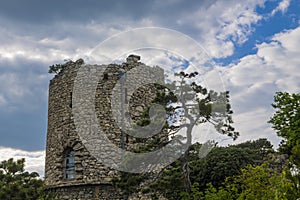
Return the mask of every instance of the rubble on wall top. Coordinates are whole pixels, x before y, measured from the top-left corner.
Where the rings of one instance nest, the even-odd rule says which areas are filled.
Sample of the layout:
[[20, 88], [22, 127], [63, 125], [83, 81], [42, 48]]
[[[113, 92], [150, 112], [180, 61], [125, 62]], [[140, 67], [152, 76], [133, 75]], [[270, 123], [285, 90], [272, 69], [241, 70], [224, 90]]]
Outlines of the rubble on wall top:
[[137, 55], [132, 54], [128, 56], [126, 60], [128, 62], [138, 62], [139, 61], [141, 57]]

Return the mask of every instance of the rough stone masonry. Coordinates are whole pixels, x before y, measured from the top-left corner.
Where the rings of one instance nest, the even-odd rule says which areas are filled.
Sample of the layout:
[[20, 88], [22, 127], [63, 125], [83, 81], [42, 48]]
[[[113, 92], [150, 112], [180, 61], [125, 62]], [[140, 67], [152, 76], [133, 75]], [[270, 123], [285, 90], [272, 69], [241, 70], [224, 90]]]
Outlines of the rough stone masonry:
[[[74, 83], [78, 70], [82, 67], [88, 67], [84, 63], [82, 59], [75, 62], [69, 62], [65, 64], [63, 69], [50, 81], [48, 107], [48, 122], [45, 171], [45, 182], [48, 189], [56, 194], [59, 199], [126, 199], [122, 192], [112, 186], [112, 178], [118, 177], [119, 173], [117, 170], [107, 167], [93, 156], [87, 149], [81, 140], [77, 131], [74, 121], [74, 116], [72, 112], [73, 104], [72, 99]], [[141, 87], [136, 90], [131, 85], [155, 78], [164, 83], [164, 71], [159, 67], [149, 67], [139, 61], [141, 57], [131, 54], [123, 64], [96, 65], [92, 66], [105, 68], [104, 73], [100, 75], [95, 94], [95, 112], [101, 129], [111, 142], [120, 147], [123, 146], [126, 150], [131, 151], [144, 144], [145, 140], [139, 140], [126, 134], [123, 139], [121, 129], [115, 118], [114, 118], [111, 105], [115, 100], [112, 96], [113, 90], [120, 91], [120, 88], [115, 88], [120, 79], [120, 73], [126, 73], [130, 71], [133, 76], [126, 78], [128, 87], [123, 89], [124, 94], [123, 98], [125, 104], [128, 104], [129, 109], [125, 112], [125, 117], [129, 117], [135, 122], [141, 119], [143, 113], [151, 103], [155, 97], [156, 91], [155, 86], [150, 84]], [[162, 133], [159, 137], [166, 137]]]

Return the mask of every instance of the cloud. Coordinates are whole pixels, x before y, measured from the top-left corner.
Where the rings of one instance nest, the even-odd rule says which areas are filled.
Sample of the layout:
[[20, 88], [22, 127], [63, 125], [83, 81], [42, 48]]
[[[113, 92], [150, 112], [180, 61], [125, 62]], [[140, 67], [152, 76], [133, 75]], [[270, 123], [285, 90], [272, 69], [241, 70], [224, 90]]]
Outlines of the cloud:
[[7, 101], [1, 94], [0, 96], [0, 107], [4, 107], [7, 103]]
[[50, 2], [42, 2], [35, 0], [30, 0], [25, 3], [21, 3], [17, 1], [13, 0], [9, 2], [1, 2], [1, 9], [0, 9], [2, 18], [9, 18], [15, 21], [21, 21], [27, 23], [36, 24], [51, 23], [55, 23], [60, 20], [63, 20], [68, 22], [72, 22], [76, 21], [85, 23], [92, 19], [96, 19], [98, 20], [101, 18], [109, 21], [109, 16], [119, 13], [116, 17], [120, 16], [120, 14], [127, 18], [129, 17], [140, 16], [143, 14], [147, 15], [152, 9], [152, 2], [148, 1], [143, 2], [137, 1], [126, 1], [115, 3], [108, 2], [102, 1], [97, 1], [93, 0], [88, 2], [80, 0], [75, 0], [71, 2], [63, 2], [55, 0]]
[[232, 55], [234, 52], [235, 47], [235, 43], [240, 45], [247, 41], [249, 37], [254, 31], [253, 25], [259, 22], [263, 18], [256, 11], [257, 6], [262, 6], [265, 1], [245, 1], [241, 2], [231, 1], [216, 1], [211, 5], [207, 8], [201, 7], [197, 10], [185, 16], [178, 21], [179, 24], [183, 24], [186, 26], [194, 27], [198, 33], [195, 37], [199, 40], [202, 45], [206, 48], [212, 57], [219, 58], [223, 58]]
[[[30, 0], [24, 4], [9, 2], [2, 2], [0, 8], [0, 21], [3, 30], [7, 32], [0, 38], [8, 38], [10, 49], [6, 49], [6, 52], [26, 53], [26, 57], [35, 55], [37, 59], [45, 59], [49, 56], [48, 60], [54, 57], [61, 60], [81, 54], [86, 51], [86, 47], [92, 47], [113, 34], [133, 28], [147, 26], [158, 26], [174, 28], [198, 39], [203, 46], [209, 50], [211, 55], [217, 57], [225, 57], [233, 54], [234, 46], [233, 42], [244, 43], [249, 35], [255, 30], [251, 27], [262, 18], [255, 11], [256, 6], [264, 3], [260, 1], [245, 1], [242, 3], [238, 3], [234, 0], [226, 1], [171, 1], [153, 1], [155, 2], [124, 1], [112, 4], [107, 2], [97, 1], [90, 1], [90, 5], [80, 0], [76, 0], [71, 3], [54, 1], [50, 3], [43, 4], [38, 1]], [[12, 44], [19, 44], [15, 48], [11, 48]], [[20, 48], [20, 44], [24, 44], [25, 48]]]
[[263, 43], [257, 46], [258, 50], [257, 55], [264, 60], [265, 64], [274, 67], [274, 71], [277, 71], [280, 75], [275, 82], [276, 85], [280, 91], [299, 92], [299, 87], [300, 73], [299, 69], [300, 61], [299, 55], [300, 51], [299, 49], [300, 41], [300, 25], [299, 27], [276, 34], [275, 36], [270, 39], [273, 40], [269, 43]]
[[275, 132], [276, 131], [271, 130], [271, 125], [266, 123], [269, 119], [270, 114], [272, 113], [270, 109], [268, 108], [258, 107], [254, 107], [253, 105], [252, 110], [249, 104], [249, 110], [242, 113], [236, 113], [234, 116], [235, 121], [234, 119], [235, 124], [234, 125], [240, 133], [240, 137], [235, 141], [231, 144], [235, 144], [251, 140], [256, 140], [260, 138], [267, 138], [272, 143], [275, 148], [278, 148], [278, 144], [282, 139], [278, 137], [277, 136]]
[[281, 12], [283, 14], [286, 12], [290, 4], [290, 0], [282, 0], [277, 7], [273, 10], [272, 9], [271, 16], [274, 16], [277, 12]]
[[[102, 41], [113, 35], [136, 28], [153, 26], [170, 28], [181, 32], [195, 39], [206, 51], [206, 58], [226, 58], [236, 53], [236, 47], [244, 45], [255, 31], [255, 26], [263, 21], [262, 15], [256, 11], [258, 7], [262, 7], [267, 0], [246, 0], [242, 2], [234, 0], [198, 0], [184, 1], [180, 0], [128, 1], [129, 0], [114, 2], [92, 0], [88, 2], [82, 0], [64, 1], [53, 0], [49, 1], [29, 0], [23, 3], [16, 0], [9, 0], [0, 3], [0, 101], [0, 123], [1, 145], [14, 148], [0, 147], [0, 160], [7, 159], [11, 157], [17, 158], [26, 157], [26, 170], [37, 171], [43, 175], [44, 165], [44, 151], [32, 151], [45, 148], [45, 142], [47, 118], [47, 104], [48, 84], [52, 76], [47, 74], [48, 66], [57, 63], [61, 63], [65, 59], [75, 60], [84, 56]], [[267, 122], [274, 112], [270, 105], [273, 100], [273, 95], [277, 91], [299, 92], [300, 84], [299, 65], [300, 27], [282, 32], [271, 37], [269, 42], [264, 42], [256, 45], [257, 53], [244, 56], [236, 63], [210, 71], [202, 70], [206, 75], [203, 79], [209, 88], [216, 89], [226, 87], [231, 93], [231, 100], [234, 112], [235, 127], [242, 134], [236, 142], [263, 137], [268, 137], [275, 145], [280, 140]], [[142, 62], [152, 65], [158, 64], [165, 66], [181, 66], [185, 59], [169, 59], [172, 55], [163, 51], [144, 51], [140, 49], [135, 52], [142, 54]], [[271, 17], [279, 12], [286, 13], [290, 5], [290, 0], [282, 0], [271, 13]], [[178, 41], [158, 35], [156, 43], [166, 40], [171, 50]], [[121, 41], [114, 48], [132, 43], [142, 43], [142, 41], [134, 40]], [[181, 44], [186, 52], [196, 52], [189, 46]], [[147, 33], [149, 38], [153, 38], [152, 33]], [[219, 71], [224, 82], [218, 76]], [[23, 148], [29, 151], [18, 150]]]
[[41, 178], [45, 177], [44, 176], [44, 172], [45, 152], [43, 151], [35, 151], [33, 152], [10, 148], [2, 147], [0, 145], [0, 161], [7, 160], [10, 158], [14, 158], [14, 160], [25, 158], [25, 170], [31, 172], [38, 172]]
[[[75, 60], [86, 55], [92, 49], [104, 40], [113, 35], [139, 27], [152, 26], [172, 28], [194, 38], [207, 52], [207, 58], [225, 58], [234, 54], [237, 45], [243, 45], [255, 30], [254, 26], [260, 22], [262, 18], [256, 11], [257, 7], [264, 5], [265, 1], [255, 0], [246, 0], [241, 3], [235, 0], [221, 1], [223, 0], [185, 1], [178, 0], [172, 1], [125, 1], [114, 3], [102, 1], [89, 1], [75, 0], [71, 2], [63, 2], [55, 0], [50, 2], [41, 2], [37, 0], [29, 0], [23, 3], [14, 0], [0, 3], [0, 82], [0, 121], [1, 145], [19, 147], [28, 150], [35, 150], [44, 148], [44, 142], [46, 122], [48, 84], [52, 76], [47, 74], [48, 66], [69, 59]], [[286, 88], [298, 88], [297, 76], [288, 72], [297, 69], [298, 58], [296, 42], [297, 35], [293, 30], [276, 35], [269, 43], [262, 43], [257, 46], [258, 51], [257, 55], [246, 56], [236, 65], [227, 66], [233, 71], [224, 70], [232, 79], [228, 78], [228, 84], [238, 102], [243, 102], [257, 91], [263, 94], [264, 87], [273, 88], [270, 92], [272, 94], [274, 88], [282, 90]], [[139, 51], [142, 55], [142, 62], [152, 65], [157, 64], [168, 66], [181, 65], [183, 60], [169, 60], [170, 55], [163, 52], [145, 52]], [[168, 39], [169, 47], [173, 48], [177, 41]], [[128, 43], [137, 43], [142, 41], [129, 40], [131, 41], [121, 41], [124, 46]], [[181, 44], [186, 52], [192, 52], [195, 50]], [[162, 34], [157, 36], [157, 43], [165, 39]], [[272, 95], [268, 95], [265, 99], [270, 100]], [[17, 139], [21, 134], [22, 142]], [[213, 87], [219, 87], [213, 81]], [[285, 64], [284, 58], [290, 61]], [[294, 55], [290, 49], [295, 49]], [[281, 64], [287, 70], [282, 70]], [[281, 73], [285, 77], [279, 77]], [[256, 81], [262, 81], [259, 85]], [[292, 38], [290, 43], [288, 37]], [[248, 72], [253, 68], [252, 73]], [[151, 33], [147, 34], [151, 38]], [[271, 64], [276, 60], [276, 64]], [[242, 91], [247, 91], [243, 95]]]
[[273, 36], [270, 42], [265, 42], [261, 44], [257, 45], [257, 53], [252, 55], [248, 55], [240, 59], [237, 64], [231, 64], [227, 67], [217, 68], [221, 73], [226, 87], [231, 93], [231, 101], [234, 112], [235, 125], [242, 135], [241, 138], [241, 142], [245, 139], [257, 139], [261, 137], [267, 137], [272, 140], [273, 144], [279, 141], [276, 138], [274, 132], [267, 123], [267, 122], [274, 113], [271, 103], [273, 103], [273, 97], [277, 91], [285, 91], [293, 93], [300, 93], [300, 72], [299, 68], [300, 64], [300, 59], [296, 56], [300, 54], [300, 49], [296, 47], [300, 45], [300, 27], [297, 28], [281, 32]]
[[0, 107], [2, 112], [4, 113], [16, 111], [21, 108], [28, 111], [35, 111], [40, 108], [39, 105], [46, 102], [47, 96], [48, 81], [50, 76], [47, 75], [47, 69], [45, 64], [34, 61], [22, 57], [18, 57], [13, 60], [9, 59], [0, 59], [0, 94], [3, 104], [0, 103]]
[[52, 77], [47, 74], [47, 64], [45, 63], [34, 60], [27, 59], [22, 56], [17, 56], [13, 59], [7, 58], [0, 58], [0, 137], [1, 135], [0, 145], [5, 146], [30, 150], [35, 150], [44, 149], [47, 120], [46, 122], [47, 112], [48, 80]]

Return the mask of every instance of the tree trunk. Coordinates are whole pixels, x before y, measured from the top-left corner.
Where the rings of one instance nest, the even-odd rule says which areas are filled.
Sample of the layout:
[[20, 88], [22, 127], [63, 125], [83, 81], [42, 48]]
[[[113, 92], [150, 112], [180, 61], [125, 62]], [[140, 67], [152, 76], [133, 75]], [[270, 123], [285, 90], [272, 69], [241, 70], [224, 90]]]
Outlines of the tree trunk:
[[187, 149], [184, 154], [183, 159], [184, 161], [183, 166], [184, 184], [185, 189], [187, 193], [190, 193], [191, 189], [190, 171], [188, 164], [189, 154], [189, 150], [192, 143], [192, 133], [193, 125], [189, 125], [187, 129]]

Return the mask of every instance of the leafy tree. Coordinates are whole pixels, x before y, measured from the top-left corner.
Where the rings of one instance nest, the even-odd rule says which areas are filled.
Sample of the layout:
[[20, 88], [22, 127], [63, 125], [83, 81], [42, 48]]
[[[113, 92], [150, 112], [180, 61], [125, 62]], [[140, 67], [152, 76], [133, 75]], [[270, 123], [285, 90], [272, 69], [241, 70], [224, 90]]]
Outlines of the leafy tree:
[[[184, 185], [182, 181], [184, 178], [182, 167], [184, 163], [184, 159], [182, 157], [173, 163], [161, 172], [159, 179], [147, 185], [144, 191], [150, 191], [153, 193], [161, 194], [169, 199], [199, 199], [204, 198], [203, 191], [214, 188], [218, 188], [222, 186], [227, 177], [237, 176], [241, 174], [241, 168], [245, 168], [248, 164], [259, 165], [265, 161], [266, 155], [266, 151], [258, 151], [257, 149], [261, 149], [270, 142], [262, 140], [258, 140], [256, 141], [252, 141], [226, 147], [214, 147], [204, 158], [199, 158], [199, 153], [202, 145], [198, 143], [193, 144], [190, 149], [188, 158], [189, 162], [191, 186], [191, 192], [186, 192]], [[222, 192], [224, 196], [232, 195], [223, 190]], [[214, 199], [214, 193], [209, 197], [204, 197], [207, 199]], [[269, 153], [272, 154], [274, 150], [270, 150]], [[217, 195], [221, 198], [220, 194]], [[252, 147], [256, 145], [256, 148]]]
[[286, 153], [290, 156], [290, 160], [300, 168], [300, 94], [290, 94], [286, 92], [277, 92], [274, 98], [275, 103], [271, 105], [277, 110], [269, 122], [273, 125], [272, 127], [277, 131], [277, 135], [284, 138], [280, 146], [280, 151]]
[[[270, 122], [277, 131], [278, 135], [283, 137], [285, 140], [280, 146], [280, 152], [288, 154], [293, 165], [287, 166], [284, 170], [277, 165], [284, 156], [279, 154], [273, 150], [270, 142], [265, 139], [260, 139], [226, 147], [216, 147], [209, 152], [206, 157], [199, 157], [199, 151], [201, 144], [193, 144], [182, 157], [164, 169], [155, 180], [144, 185], [142, 191], [146, 193], [150, 193], [154, 194], [153, 199], [157, 198], [156, 194], [161, 194], [169, 199], [240, 199], [295, 199], [300, 198], [299, 159], [299, 123], [300, 119], [299, 114], [299, 95], [284, 93], [277, 93], [273, 106], [277, 110]], [[166, 93], [158, 97], [167, 104], [169, 109], [170, 119], [181, 119], [182, 116], [174, 111], [177, 107], [173, 108], [171, 104], [177, 100], [171, 92], [167, 91]], [[186, 164], [188, 165], [190, 186], [190, 190], [187, 192], [185, 182]], [[168, 123], [167, 129], [169, 129], [171, 134], [181, 128]], [[190, 110], [192, 114], [196, 114], [197, 106]], [[198, 123], [204, 123], [209, 121], [202, 121]], [[192, 127], [198, 124], [191, 124]], [[173, 100], [168, 102], [168, 98]], [[189, 116], [184, 115], [183, 118]], [[170, 97], [166, 98], [167, 94]]]
[[[234, 139], [238, 137], [239, 133], [231, 126], [233, 122], [231, 115], [233, 113], [229, 101], [229, 91], [219, 93], [212, 90], [209, 91], [205, 88], [195, 82], [198, 72], [189, 73], [182, 72], [178, 73], [175, 73], [176, 80], [169, 84], [167, 86], [163, 92], [157, 94], [156, 102], [165, 104], [169, 122], [170, 122], [166, 128], [171, 135], [174, 135], [184, 129], [186, 144], [189, 148], [192, 144], [192, 132], [194, 127], [200, 124], [207, 123], [212, 123], [216, 130], [222, 134], [226, 134]], [[184, 162], [182, 168], [184, 177], [183, 179], [186, 190], [186, 192], [189, 192], [191, 188], [190, 171], [188, 161], [189, 150], [186, 150], [182, 158]]]
[[225, 181], [223, 186], [217, 189], [210, 184], [208, 189], [204, 192], [205, 196], [205, 199], [227, 199], [248, 200], [265, 199], [286, 200], [295, 199], [299, 198], [300, 193], [297, 187], [295, 187], [287, 177], [285, 171], [282, 173], [275, 171], [269, 167], [267, 163], [263, 164], [255, 167], [251, 165], [249, 165], [245, 168], [241, 170], [241, 174], [237, 176], [229, 177]]
[[250, 165], [246, 168], [242, 170], [242, 174], [237, 178], [234, 180], [235, 184], [234, 188], [237, 188], [241, 190], [241, 192], [239, 195], [239, 199], [275, 199], [276, 196], [277, 186], [272, 183], [278, 183], [278, 180], [274, 180], [278, 178], [277, 174], [273, 175], [272, 174], [272, 169], [268, 168], [266, 164], [260, 166], [254, 167]]
[[38, 200], [47, 199], [52, 199], [48, 194], [44, 192], [43, 180], [39, 179], [38, 173], [34, 172], [30, 173], [25, 171], [24, 168], [25, 163], [25, 159], [19, 159], [15, 161], [11, 158], [0, 163], [0, 200], [21, 200], [26, 199], [31, 200], [40, 199]]
[[200, 159], [196, 159], [190, 162], [190, 166], [192, 170], [191, 176], [194, 182], [198, 182], [201, 190], [205, 189], [208, 183], [212, 183], [212, 185], [216, 187], [220, 186], [225, 179], [227, 177], [239, 174], [240, 173], [240, 169], [244, 167], [249, 164], [254, 164], [256, 160], [261, 160], [262, 156], [255, 151], [254, 150], [238, 148], [233, 146], [229, 147], [219, 147], [215, 148], [204, 158]]
[[[179, 145], [182, 144], [189, 148], [185, 151], [179, 160], [166, 167], [167, 169], [157, 175], [156, 180], [161, 176], [160, 182], [156, 182], [153, 186], [153, 188], [158, 188], [163, 185], [173, 189], [166, 191], [167, 196], [174, 194], [178, 197], [178, 194], [182, 192], [182, 187], [188, 194], [192, 188], [192, 182], [190, 176], [190, 164], [192, 155], [189, 154], [192, 152], [192, 132], [195, 126], [206, 123], [212, 124], [219, 133], [226, 134], [234, 139], [238, 137], [239, 133], [231, 126], [233, 122], [231, 115], [233, 113], [229, 101], [229, 91], [219, 93], [212, 90], [209, 91], [205, 88], [197, 84], [195, 79], [198, 74], [197, 72], [187, 74], [183, 72], [174, 75], [178, 78], [174, 82], [170, 83], [165, 86], [155, 85], [157, 93], [153, 103], [164, 106], [167, 114], [167, 122], [163, 128], [163, 131], [173, 138]], [[127, 180], [131, 174], [125, 173], [121, 173], [121, 180], [115, 180], [115, 185], [119, 186], [130, 189], [130, 187]], [[132, 176], [141, 176], [131, 179], [134, 180], [137, 189], [147, 177], [153, 177], [153, 174], [134, 175], [133, 173]], [[139, 125], [144, 126], [150, 124], [149, 109], [143, 113], [143, 118], [136, 122]], [[153, 143], [149, 143], [145, 142], [145, 146], [143, 147], [141, 152], [153, 149]], [[167, 141], [159, 141], [154, 146], [161, 147], [160, 142], [164, 145]], [[172, 182], [170, 180], [175, 181], [179, 188]], [[154, 136], [151, 141], [157, 141]], [[144, 180], [140, 179], [145, 176]], [[182, 136], [182, 131], [185, 134]], [[196, 159], [199, 159], [198, 154]], [[134, 189], [132, 192], [136, 192]]]
[[221, 188], [217, 189], [210, 183], [208, 184], [207, 185], [207, 189], [206, 189], [204, 194], [203, 192], [199, 199], [212, 200], [231, 200], [235, 199], [234, 196], [235, 198], [234, 192], [226, 190], [227, 189]]
[[259, 151], [260, 154], [266, 154], [274, 152], [273, 147], [273, 146], [270, 141], [269, 141], [265, 138], [259, 138], [259, 139], [252, 141], [248, 141], [235, 145], [235, 147], [242, 148], [248, 148], [252, 150], [256, 150]]

